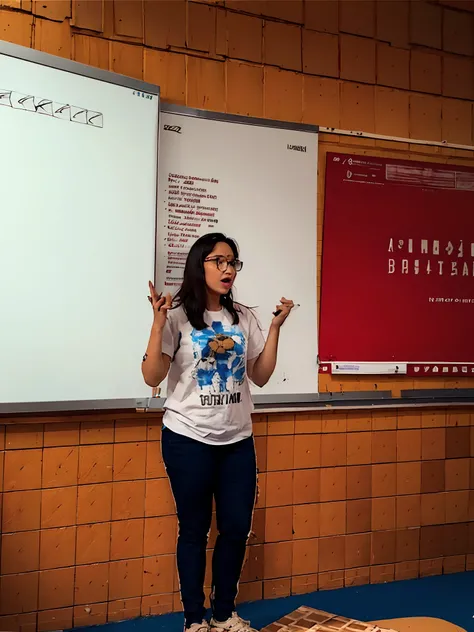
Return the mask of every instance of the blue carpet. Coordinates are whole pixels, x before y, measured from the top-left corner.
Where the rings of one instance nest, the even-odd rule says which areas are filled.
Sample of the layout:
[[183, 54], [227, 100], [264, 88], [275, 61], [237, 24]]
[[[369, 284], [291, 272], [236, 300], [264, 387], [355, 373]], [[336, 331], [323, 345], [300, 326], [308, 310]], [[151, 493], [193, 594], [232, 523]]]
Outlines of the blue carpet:
[[[266, 600], [240, 605], [239, 614], [250, 621], [258, 630], [302, 605], [322, 609], [330, 612], [365, 621], [418, 616], [425, 616], [443, 619], [451, 622], [470, 632], [474, 632], [474, 572], [461, 573], [411, 580], [325, 591], [273, 600]], [[96, 627], [106, 628], [105, 632], [183, 632], [183, 617], [181, 613], [174, 614], [129, 620]]]

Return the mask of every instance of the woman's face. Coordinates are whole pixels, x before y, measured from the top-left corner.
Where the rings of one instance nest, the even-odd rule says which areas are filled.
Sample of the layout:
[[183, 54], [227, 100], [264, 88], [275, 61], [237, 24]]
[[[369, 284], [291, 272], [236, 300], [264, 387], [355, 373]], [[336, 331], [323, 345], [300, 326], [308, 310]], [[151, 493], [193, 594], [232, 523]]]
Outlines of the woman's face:
[[235, 259], [232, 249], [228, 244], [218, 242], [212, 252], [206, 258], [204, 264], [205, 279], [208, 291], [214, 294], [221, 295], [225, 295], [230, 291], [235, 280], [236, 274], [235, 268], [227, 262], [233, 262]]

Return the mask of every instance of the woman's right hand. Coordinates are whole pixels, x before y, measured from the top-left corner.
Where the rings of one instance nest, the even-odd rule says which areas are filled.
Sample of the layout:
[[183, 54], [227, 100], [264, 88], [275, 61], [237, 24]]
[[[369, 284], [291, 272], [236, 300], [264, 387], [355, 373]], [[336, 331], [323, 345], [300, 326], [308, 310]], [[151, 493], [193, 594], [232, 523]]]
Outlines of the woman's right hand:
[[154, 323], [161, 331], [164, 327], [167, 319], [168, 310], [172, 308], [172, 298], [170, 292], [164, 298], [161, 293], [157, 293], [151, 281], [149, 281], [149, 287], [150, 295], [148, 298], [153, 310]]

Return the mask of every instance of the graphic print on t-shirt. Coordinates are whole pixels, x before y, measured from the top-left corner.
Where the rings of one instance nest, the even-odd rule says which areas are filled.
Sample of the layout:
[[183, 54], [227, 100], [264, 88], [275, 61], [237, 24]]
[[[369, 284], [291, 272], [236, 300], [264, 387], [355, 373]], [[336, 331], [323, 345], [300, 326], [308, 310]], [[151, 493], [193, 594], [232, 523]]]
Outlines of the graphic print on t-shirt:
[[212, 322], [212, 326], [204, 330], [193, 330], [191, 334], [195, 364], [193, 375], [201, 391], [200, 397], [202, 406], [231, 404], [240, 402], [241, 393], [235, 390], [244, 383], [246, 369], [245, 364], [245, 337], [238, 326], [227, 326], [219, 322]]

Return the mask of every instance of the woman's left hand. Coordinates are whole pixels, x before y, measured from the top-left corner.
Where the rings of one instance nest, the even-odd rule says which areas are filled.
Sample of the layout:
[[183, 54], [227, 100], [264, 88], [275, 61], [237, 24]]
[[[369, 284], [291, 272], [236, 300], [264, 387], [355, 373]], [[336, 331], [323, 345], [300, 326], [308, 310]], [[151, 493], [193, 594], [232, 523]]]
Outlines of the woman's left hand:
[[285, 321], [288, 317], [291, 311], [294, 307], [294, 302], [283, 297], [282, 296], [280, 304], [276, 306], [276, 312], [281, 312], [274, 317], [271, 324], [275, 327], [281, 327]]

